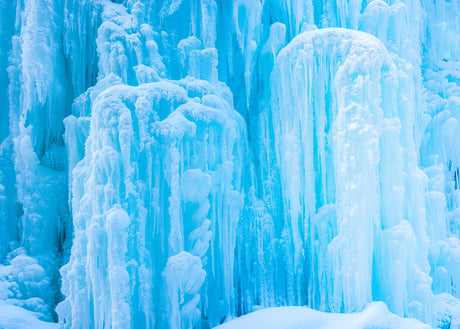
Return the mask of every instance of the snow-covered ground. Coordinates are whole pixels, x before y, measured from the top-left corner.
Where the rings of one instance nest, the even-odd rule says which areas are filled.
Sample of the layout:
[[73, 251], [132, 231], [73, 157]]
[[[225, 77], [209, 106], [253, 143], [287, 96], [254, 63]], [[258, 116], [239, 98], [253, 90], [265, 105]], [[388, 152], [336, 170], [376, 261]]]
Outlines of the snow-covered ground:
[[389, 312], [385, 304], [380, 302], [373, 302], [366, 307], [362, 312], [345, 314], [319, 312], [306, 307], [283, 307], [263, 309], [243, 316], [216, 327], [213, 329], [372, 329], [428, 329], [432, 327], [414, 319], [401, 318]]
[[46, 322], [38, 319], [38, 315], [21, 307], [10, 305], [0, 301], [0, 328], [5, 329], [58, 329], [59, 325], [55, 323]]
[[[431, 327], [415, 319], [410, 319], [402, 318], [390, 313], [384, 303], [379, 302], [375, 302], [368, 305], [362, 312], [358, 313], [343, 314], [319, 312], [306, 307], [278, 307], [259, 310], [228, 322], [213, 329], [371, 329], [429, 329]], [[0, 302], [0, 328], [5, 329], [55, 329], [60, 328], [58, 324], [41, 321], [37, 319], [37, 314], [20, 307], [10, 305]]]

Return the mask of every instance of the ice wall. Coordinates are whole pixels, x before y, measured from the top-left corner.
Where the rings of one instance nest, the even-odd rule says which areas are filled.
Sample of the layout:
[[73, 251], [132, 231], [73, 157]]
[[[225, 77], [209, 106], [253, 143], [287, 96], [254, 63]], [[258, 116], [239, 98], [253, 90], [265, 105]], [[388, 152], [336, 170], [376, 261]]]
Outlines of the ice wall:
[[65, 58], [58, 50], [61, 46], [60, 34], [62, 23], [63, 8], [61, 4], [48, 1], [2, 1], [0, 5], [2, 21], [2, 31], [1, 72], [2, 76], [1, 117], [2, 132], [1, 157], [2, 212], [1, 228], [2, 236], [0, 258], [6, 261], [6, 267], [2, 265], [1, 278], [2, 284], [1, 293], [10, 303], [41, 312], [44, 319], [56, 318], [53, 305], [61, 299], [59, 280], [59, 267], [63, 265], [63, 257], [67, 253], [70, 240], [66, 234], [71, 234], [71, 224], [67, 202], [66, 154], [63, 138], [64, 129], [63, 120], [67, 115], [72, 99], [67, 92]]
[[459, 303], [457, 297], [460, 273], [458, 201], [459, 173], [457, 114], [460, 106], [459, 39], [459, 1], [403, 0], [324, 0], [181, 0], [92, 0], [76, 1], [0, 0], [0, 267], [0, 299], [39, 313], [42, 319], [58, 321], [65, 328], [208, 328], [260, 308], [289, 305], [307, 305], [318, 310], [338, 312], [362, 311], [369, 301], [382, 301], [397, 315], [416, 318], [438, 327], [458, 326]]

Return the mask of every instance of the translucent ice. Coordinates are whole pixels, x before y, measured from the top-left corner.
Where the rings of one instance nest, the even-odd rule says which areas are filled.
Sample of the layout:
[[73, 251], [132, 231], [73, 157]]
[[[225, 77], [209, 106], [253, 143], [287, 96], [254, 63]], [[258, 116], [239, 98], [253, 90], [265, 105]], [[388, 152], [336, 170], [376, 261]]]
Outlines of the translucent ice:
[[[20, 315], [27, 326], [48, 326], [40, 320], [59, 322], [62, 328], [210, 328], [261, 308], [305, 305], [321, 311], [357, 312], [356, 321], [368, 320], [367, 314], [387, 315], [397, 324], [423, 325], [388, 315], [388, 311], [403, 317], [415, 317], [436, 328], [459, 327], [460, 239], [460, 129], [460, 2], [456, 0], [67, 0], [0, 0], [0, 326], [10, 326]], [[310, 310], [289, 308], [300, 316]]]

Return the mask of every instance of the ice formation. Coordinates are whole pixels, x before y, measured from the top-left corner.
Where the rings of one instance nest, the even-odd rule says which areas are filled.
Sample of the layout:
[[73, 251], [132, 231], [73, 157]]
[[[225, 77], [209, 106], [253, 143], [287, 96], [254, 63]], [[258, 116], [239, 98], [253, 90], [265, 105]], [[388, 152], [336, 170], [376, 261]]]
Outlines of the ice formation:
[[[73, 0], [0, 0], [0, 289], [0, 326], [16, 329], [21, 318], [23, 327], [100, 328], [211, 328], [229, 321], [228, 328], [266, 322], [277, 313], [288, 321], [320, 321], [333, 327], [342, 321], [356, 321], [356, 327], [388, 321], [387, 327], [460, 328], [460, 144], [460, 0]], [[272, 308], [238, 320], [230, 320], [262, 308]], [[354, 314], [332, 315], [294, 306], [307, 306], [318, 311]]]

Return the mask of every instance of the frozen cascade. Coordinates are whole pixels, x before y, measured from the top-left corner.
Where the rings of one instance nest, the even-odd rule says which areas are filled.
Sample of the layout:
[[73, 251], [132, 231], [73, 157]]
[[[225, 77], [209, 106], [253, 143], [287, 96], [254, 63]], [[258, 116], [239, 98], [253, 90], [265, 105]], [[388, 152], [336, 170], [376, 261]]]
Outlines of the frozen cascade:
[[[218, 314], [234, 305], [232, 276], [225, 275], [233, 272], [233, 254], [226, 251], [235, 249], [237, 217], [243, 205], [243, 156], [247, 146], [244, 141], [244, 121], [231, 107], [228, 90], [215, 88], [205, 81], [185, 80], [174, 84], [163, 82], [145, 84], [138, 87], [114, 86], [99, 95], [94, 101], [90, 132], [86, 146], [86, 156], [73, 170], [73, 205], [75, 235], [70, 263], [63, 268], [64, 293], [69, 297], [62, 306], [64, 317], [75, 328], [96, 326], [100, 324], [110, 327], [126, 327], [130, 323], [115, 323], [114, 314], [132, 314], [134, 327], [144, 324], [153, 327], [154, 314], [172, 314], [180, 306], [179, 320], [160, 318], [156, 322], [170, 321], [170, 327], [177, 327], [179, 323], [193, 323], [200, 318], [200, 297], [197, 293], [203, 283], [203, 268], [208, 269], [208, 283], [216, 288], [210, 289], [205, 300]], [[169, 277], [177, 271], [185, 271], [190, 277], [177, 287], [177, 280]], [[76, 307], [83, 308], [75, 314], [94, 314], [94, 318], [71, 317]], [[157, 305], [154, 300], [170, 300], [170, 305]], [[179, 306], [172, 294], [182, 295]], [[116, 250], [125, 248], [125, 257]], [[107, 304], [100, 305], [96, 300], [106, 300]], [[127, 286], [123, 294], [116, 289]], [[114, 273], [113, 279], [106, 281], [106, 277]], [[115, 251], [118, 256], [117, 260], [112, 259]], [[80, 291], [87, 291], [87, 296], [82, 295]], [[104, 250], [103, 255], [95, 250]], [[64, 311], [67, 304], [70, 312]], [[106, 108], [114, 109], [110, 114]]]
[[[0, 0], [0, 267], [0, 326], [14, 325], [21, 308], [25, 323], [47, 327], [46, 321], [54, 321], [64, 328], [210, 328], [261, 308], [305, 305], [320, 311], [356, 312], [356, 320], [368, 315], [421, 326], [416, 320], [397, 320], [388, 310], [401, 317], [414, 317], [437, 328], [460, 328], [460, 303], [457, 298], [460, 281], [460, 158], [458, 150], [460, 95], [460, 2], [456, 0], [111, 0]], [[325, 314], [305, 309], [302, 313], [326, 319]]]
[[[1, 176], [2, 192], [6, 192], [1, 211], [2, 250], [0, 257], [7, 262], [1, 271], [1, 293], [12, 304], [40, 312], [43, 319], [51, 320], [56, 317], [54, 306], [61, 298], [59, 283], [59, 267], [63, 265], [64, 254], [68, 252], [70, 239], [66, 239], [66, 232], [71, 233], [67, 200], [67, 181], [65, 148], [63, 140], [64, 127], [63, 122], [72, 99], [67, 97], [64, 57], [58, 52], [50, 51], [60, 47], [60, 29], [63, 7], [51, 1], [30, 1], [24, 2], [2, 1], [0, 5], [2, 21], [2, 85], [7, 87], [2, 89], [5, 93], [2, 97], [2, 115]], [[3, 67], [4, 55], [8, 55], [7, 78]], [[12, 15], [16, 10], [19, 15]]]

